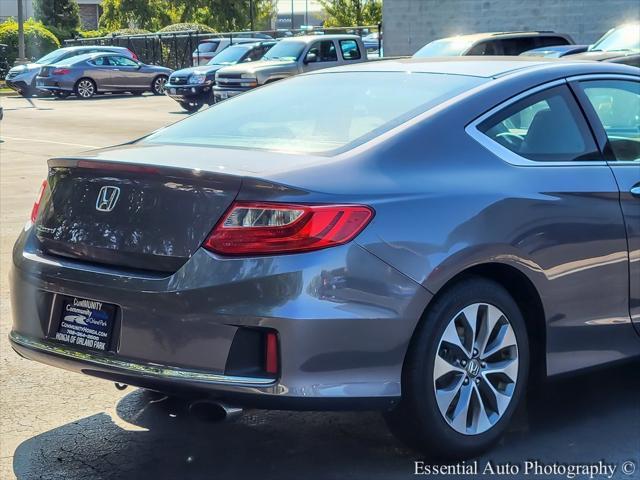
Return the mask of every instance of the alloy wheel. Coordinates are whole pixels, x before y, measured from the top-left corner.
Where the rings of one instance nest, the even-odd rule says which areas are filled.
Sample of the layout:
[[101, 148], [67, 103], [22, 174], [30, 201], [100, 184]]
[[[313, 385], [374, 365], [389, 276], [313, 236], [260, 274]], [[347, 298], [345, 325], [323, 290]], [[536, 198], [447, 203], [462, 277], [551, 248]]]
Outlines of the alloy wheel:
[[89, 80], [81, 80], [78, 84], [77, 88], [77, 92], [80, 97], [85, 98], [89, 98], [93, 96], [95, 92], [95, 88], [93, 82]]
[[154, 93], [159, 94], [159, 95], [164, 93], [165, 89], [165, 85], [167, 81], [167, 78], [163, 76], [159, 76], [161, 77], [157, 77], [154, 81], [153, 87]]
[[508, 319], [500, 309], [487, 303], [475, 303], [466, 307], [451, 319], [440, 339], [434, 365], [434, 392], [439, 411], [449, 426], [459, 433], [467, 435], [477, 435], [485, 432], [494, 426], [504, 414], [511, 402], [518, 379], [518, 348], [516, 336]]

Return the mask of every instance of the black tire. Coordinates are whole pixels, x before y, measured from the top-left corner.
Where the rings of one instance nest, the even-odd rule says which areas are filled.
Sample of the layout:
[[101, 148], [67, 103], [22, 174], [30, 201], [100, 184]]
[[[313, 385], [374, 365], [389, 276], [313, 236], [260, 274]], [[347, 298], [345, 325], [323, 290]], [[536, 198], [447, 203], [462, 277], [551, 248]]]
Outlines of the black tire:
[[154, 95], [163, 95], [164, 93], [164, 86], [168, 80], [168, 76], [164, 75], [157, 75], [153, 80], [151, 84], [151, 90]]
[[84, 77], [78, 80], [75, 85], [74, 90], [77, 97], [81, 99], [87, 99], [91, 98], [97, 94], [97, 88], [95, 83], [92, 79]]
[[[529, 367], [529, 348], [525, 322], [518, 306], [508, 292], [498, 283], [479, 277], [468, 277], [444, 291], [429, 308], [413, 336], [405, 361], [402, 378], [402, 399], [397, 407], [384, 415], [390, 430], [404, 443], [435, 460], [457, 460], [474, 457], [490, 448], [504, 433], [525, 392]], [[513, 330], [517, 344], [518, 373], [511, 399], [502, 416], [486, 431], [476, 434], [464, 434], [457, 431], [445, 420], [438, 407], [434, 385], [434, 366], [441, 339], [449, 323], [466, 307], [476, 303], [485, 303], [496, 307], [503, 312]]]
[[199, 103], [183, 102], [179, 102], [180, 106], [185, 110], [191, 113], [195, 112], [200, 109], [202, 105]]

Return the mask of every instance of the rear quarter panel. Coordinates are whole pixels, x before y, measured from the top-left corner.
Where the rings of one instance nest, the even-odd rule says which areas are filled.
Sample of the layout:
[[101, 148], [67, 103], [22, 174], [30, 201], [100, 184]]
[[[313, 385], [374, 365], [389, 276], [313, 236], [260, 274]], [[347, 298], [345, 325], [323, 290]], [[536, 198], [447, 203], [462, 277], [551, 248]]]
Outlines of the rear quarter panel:
[[537, 289], [543, 303], [546, 331], [547, 373], [557, 374], [618, 360], [640, 354], [640, 343], [631, 326], [629, 314], [628, 253], [616, 182], [608, 166], [520, 167], [506, 163], [466, 134], [465, 127], [470, 121], [503, 101], [536, 85], [556, 79], [543, 73], [494, 81], [496, 86], [462, 100], [439, 111], [435, 110], [390, 136], [347, 153], [344, 161], [306, 168], [283, 176], [283, 183], [302, 185], [312, 183], [308, 189], [341, 196], [344, 201], [372, 205], [376, 211], [375, 219], [356, 240], [365, 249], [436, 294], [455, 276], [478, 264], [498, 263], [510, 266], [525, 274]]

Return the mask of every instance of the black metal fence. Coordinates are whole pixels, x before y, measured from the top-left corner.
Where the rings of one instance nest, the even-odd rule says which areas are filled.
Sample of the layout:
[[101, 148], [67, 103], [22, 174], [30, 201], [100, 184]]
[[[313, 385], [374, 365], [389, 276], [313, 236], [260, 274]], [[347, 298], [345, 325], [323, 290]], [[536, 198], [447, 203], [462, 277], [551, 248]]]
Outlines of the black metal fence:
[[137, 55], [140, 61], [145, 63], [162, 65], [174, 69], [186, 68], [200, 63], [198, 45], [204, 39], [227, 38], [232, 43], [239, 38], [254, 38], [258, 41], [272, 38], [276, 39], [286, 37], [311, 34], [316, 35], [342, 33], [356, 34], [363, 37], [372, 33], [379, 33], [377, 49], [371, 49], [380, 51], [382, 45], [381, 24], [374, 26], [366, 26], [335, 28], [324, 28], [285, 30], [248, 31], [236, 32], [212, 33], [200, 33], [193, 31], [98, 37], [94, 38], [79, 38], [65, 41], [65, 46], [90, 45], [117, 46], [126, 47]]

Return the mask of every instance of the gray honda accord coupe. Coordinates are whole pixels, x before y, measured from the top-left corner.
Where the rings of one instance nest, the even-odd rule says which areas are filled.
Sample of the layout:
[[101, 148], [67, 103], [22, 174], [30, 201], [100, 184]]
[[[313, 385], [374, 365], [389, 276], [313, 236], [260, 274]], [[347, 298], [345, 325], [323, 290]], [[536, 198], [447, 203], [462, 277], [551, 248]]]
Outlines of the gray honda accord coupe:
[[48, 174], [14, 250], [12, 271], [13, 349], [26, 358], [111, 381], [208, 401], [223, 408], [312, 409], [378, 409], [401, 438], [433, 457], [470, 457], [489, 447], [504, 432], [528, 389], [550, 377], [640, 356], [640, 76], [634, 67], [592, 62], [470, 57], [457, 59], [410, 59], [356, 64], [302, 75], [244, 94], [128, 144], [50, 160]]
[[147, 91], [160, 95], [164, 93], [164, 86], [173, 70], [165, 67], [145, 64], [121, 54], [110, 52], [99, 52], [72, 57], [52, 65], [43, 66], [36, 78], [36, 85], [38, 89], [49, 91], [59, 97], [66, 97], [73, 94], [82, 99], [88, 99], [99, 93], [112, 92], [130, 92], [134, 94], [141, 94]]

